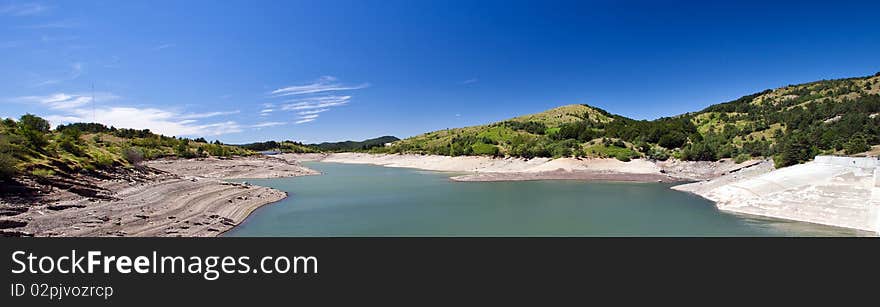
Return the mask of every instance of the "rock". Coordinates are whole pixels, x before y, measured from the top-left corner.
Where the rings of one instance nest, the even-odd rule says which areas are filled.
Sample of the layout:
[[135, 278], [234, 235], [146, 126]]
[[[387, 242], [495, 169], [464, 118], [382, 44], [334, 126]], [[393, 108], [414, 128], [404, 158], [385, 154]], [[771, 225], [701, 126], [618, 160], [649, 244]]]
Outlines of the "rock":
[[24, 213], [24, 212], [28, 211], [28, 207], [12, 207], [8, 208], [0, 209], [0, 216], [12, 216]]
[[59, 204], [57, 205], [53, 205], [47, 206], [48, 209], [57, 211], [72, 208], [84, 208], [87, 206], [80, 204]]
[[0, 220], [0, 229], [23, 227], [27, 225], [28, 223], [23, 221], [13, 220]]
[[20, 231], [0, 230], [0, 237], [32, 237], [35, 236], [31, 233]]

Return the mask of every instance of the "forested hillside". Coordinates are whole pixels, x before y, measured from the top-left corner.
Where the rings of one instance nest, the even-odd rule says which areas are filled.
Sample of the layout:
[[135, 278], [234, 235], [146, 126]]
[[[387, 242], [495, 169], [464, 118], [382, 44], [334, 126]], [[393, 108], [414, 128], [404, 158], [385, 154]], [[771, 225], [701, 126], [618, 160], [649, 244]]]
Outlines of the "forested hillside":
[[729, 102], [713, 105], [703, 110], [678, 116], [653, 120], [634, 120], [585, 105], [570, 105], [487, 125], [441, 130], [398, 141], [393, 146], [376, 148], [373, 152], [416, 153], [447, 155], [487, 155], [525, 157], [614, 157], [624, 161], [640, 157], [661, 160], [673, 157], [685, 160], [715, 160], [723, 158], [734, 158], [741, 161], [754, 157], [772, 157], [778, 166], [786, 166], [809, 160], [817, 154], [855, 154], [864, 152], [880, 142], [880, 74], [869, 77], [829, 80], [789, 86], [750, 95]]
[[250, 150], [259, 151], [275, 151], [285, 153], [314, 153], [319, 151], [316, 149], [298, 142], [292, 141], [283, 141], [279, 142], [275, 141], [267, 141], [265, 142], [260, 142], [238, 145], [233, 145], [235, 146]]
[[384, 136], [376, 138], [361, 141], [328, 142], [308, 145], [322, 151], [352, 151], [367, 150], [376, 147], [385, 146], [386, 143], [391, 143], [399, 140], [399, 138], [392, 136]]
[[39, 117], [27, 113], [18, 120], [6, 119], [0, 123], [0, 180], [7, 179], [16, 175], [43, 177], [108, 170], [117, 167], [129, 167], [143, 160], [174, 156], [187, 158], [213, 156], [218, 157], [255, 154], [249, 150], [221, 144], [217, 141], [210, 143], [201, 138], [193, 140], [182, 138], [169, 137], [152, 133], [148, 130], [120, 129], [92, 123], [63, 125], [51, 130], [49, 122]]

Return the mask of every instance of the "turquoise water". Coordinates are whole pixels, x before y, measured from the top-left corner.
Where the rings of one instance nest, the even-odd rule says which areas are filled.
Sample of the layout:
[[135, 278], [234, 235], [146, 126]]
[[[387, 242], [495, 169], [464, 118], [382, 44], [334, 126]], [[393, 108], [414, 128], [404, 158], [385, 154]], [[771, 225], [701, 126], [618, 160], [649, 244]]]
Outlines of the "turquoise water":
[[490, 182], [453, 182], [448, 179], [450, 174], [409, 169], [362, 165], [310, 162], [306, 166], [321, 171], [324, 175], [290, 178], [245, 180], [250, 183], [276, 188], [290, 193], [287, 199], [260, 208], [239, 226], [228, 232], [226, 236], [828, 236], [857, 235], [848, 230], [805, 223], [753, 218], [721, 212], [709, 201], [690, 194], [669, 189], [670, 184], [567, 181]]

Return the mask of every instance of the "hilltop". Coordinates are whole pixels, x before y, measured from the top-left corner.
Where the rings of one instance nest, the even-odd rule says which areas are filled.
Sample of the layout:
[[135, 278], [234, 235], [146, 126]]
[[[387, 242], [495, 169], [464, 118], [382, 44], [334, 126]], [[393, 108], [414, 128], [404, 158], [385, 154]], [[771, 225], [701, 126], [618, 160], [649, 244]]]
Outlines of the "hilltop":
[[760, 157], [772, 157], [778, 167], [801, 163], [818, 154], [860, 154], [880, 143], [880, 73], [874, 76], [820, 81], [768, 90], [711, 106], [699, 111], [655, 120], [635, 120], [586, 105], [567, 105], [542, 112], [485, 125], [434, 131], [395, 142], [391, 146], [372, 149], [377, 153], [409, 153], [457, 156], [470, 155], [508, 156], [528, 158], [539, 157], [613, 157], [626, 162], [634, 157], [664, 160], [672, 157], [692, 161], [712, 161], [733, 157], [737, 162]]

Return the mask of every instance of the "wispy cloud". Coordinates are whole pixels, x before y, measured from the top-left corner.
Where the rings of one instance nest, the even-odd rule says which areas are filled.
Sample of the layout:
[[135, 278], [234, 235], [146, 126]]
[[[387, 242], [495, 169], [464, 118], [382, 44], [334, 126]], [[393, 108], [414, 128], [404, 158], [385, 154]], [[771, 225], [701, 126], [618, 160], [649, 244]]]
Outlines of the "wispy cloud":
[[471, 84], [479, 82], [479, 79], [477, 78], [470, 78], [472, 79], [468, 79], [461, 82], [461, 84], [468, 85], [466, 84]]
[[175, 44], [163, 44], [156, 46], [151, 49], [155, 51], [166, 49], [169, 48], [174, 47], [177, 45]]
[[[320, 115], [318, 114], [329, 111], [334, 107], [346, 105], [351, 101], [352, 95], [332, 95], [328, 92], [356, 90], [365, 88], [369, 86], [367, 82], [359, 85], [346, 85], [338, 82], [336, 78], [331, 76], [323, 76], [317, 80], [307, 84], [289, 86], [270, 91], [269, 95], [273, 97], [279, 97], [298, 96], [298, 98], [285, 100], [279, 106], [281, 110], [288, 111], [296, 111], [299, 117], [295, 124], [301, 124], [315, 121]], [[264, 116], [274, 111], [275, 104], [265, 104], [265, 109], [260, 114]]]
[[252, 125], [249, 127], [256, 128], [270, 127], [277, 126], [285, 125], [288, 123], [284, 122], [262, 122], [264, 123], [260, 123], [253, 125]]
[[[77, 108], [85, 105], [93, 101], [93, 98], [91, 94], [76, 94], [57, 93], [44, 96], [25, 96], [8, 99], [8, 101], [23, 103], [36, 103], [47, 107], [56, 110]], [[119, 97], [111, 93], [95, 93], [94, 98], [101, 101], [107, 101], [117, 99]]]
[[200, 113], [196, 113], [186, 114], [179, 116], [179, 118], [184, 119], [200, 119], [221, 116], [236, 114], [240, 113], [240, 110], [237, 110], [233, 111], [222, 111], [214, 112]]
[[0, 6], [0, 14], [4, 15], [17, 16], [25, 16], [38, 15], [44, 13], [52, 8], [38, 3], [21, 3], [19, 4], [11, 4], [4, 6]]
[[288, 86], [271, 91], [270, 94], [277, 97], [279, 96], [300, 95], [334, 91], [353, 90], [366, 88], [370, 85], [366, 83], [358, 85], [344, 85], [336, 82], [336, 78], [331, 76], [324, 76], [309, 84]]
[[322, 113], [331, 110], [327, 108], [323, 108], [325, 109], [309, 110], [305, 111], [301, 111], [296, 114], [300, 115], [306, 115]]
[[267, 116], [271, 114], [271, 113], [275, 111], [274, 109], [264, 109], [260, 111], [260, 116]]
[[33, 85], [34, 87], [38, 87], [47, 85], [56, 84], [66, 81], [68, 81], [76, 79], [82, 75], [84, 68], [84, 64], [80, 62], [75, 62], [70, 65], [70, 68], [65, 77], [61, 78], [50, 79], [41, 81]]
[[286, 101], [291, 103], [282, 105], [282, 110], [293, 110], [316, 109], [345, 105], [351, 100], [352, 96], [321, 96], [319, 97], [313, 97]]

